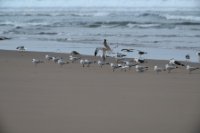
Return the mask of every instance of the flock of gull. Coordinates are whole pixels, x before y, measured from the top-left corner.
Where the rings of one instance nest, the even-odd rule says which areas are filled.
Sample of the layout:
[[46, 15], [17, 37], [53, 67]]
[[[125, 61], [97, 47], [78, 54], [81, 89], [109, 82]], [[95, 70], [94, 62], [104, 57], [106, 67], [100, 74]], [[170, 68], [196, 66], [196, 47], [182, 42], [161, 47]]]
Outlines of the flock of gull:
[[[118, 69], [119, 69], [123, 71], [127, 71], [131, 69], [133, 67], [135, 68], [136, 72], [144, 72], [146, 71], [150, 68], [144, 64], [148, 63], [147, 62], [142, 56], [148, 53], [143, 51], [132, 49], [121, 49], [122, 53], [118, 52], [113, 56], [111, 57], [114, 57], [114, 60], [107, 61], [110, 56], [108, 56], [108, 53], [113, 51], [112, 50], [111, 48], [108, 44], [106, 39], [104, 39], [103, 46], [104, 47], [97, 47], [94, 52], [94, 56], [100, 55], [102, 59], [95, 61], [84, 58], [82, 58], [80, 53], [76, 51], [71, 52], [67, 61], [65, 60], [61, 57], [56, 57], [48, 55], [45, 55], [45, 59], [49, 61], [51, 61], [60, 65], [61, 67], [66, 64], [77, 62], [79, 62], [82, 67], [90, 67], [90, 65], [95, 64], [102, 68], [105, 64], [106, 65], [110, 66], [113, 72]], [[174, 70], [180, 68], [184, 68], [188, 71], [189, 75], [192, 71], [199, 70], [200, 68], [200, 67], [193, 66], [189, 65], [190, 55], [186, 55], [185, 58], [187, 63], [183, 63], [174, 59], [174, 58], [169, 60], [169, 61], [165, 66], [161, 67], [157, 65], [154, 66], [153, 69], [156, 73], [160, 73], [161, 72], [166, 71], [169, 73]], [[126, 58], [126, 53], [134, 52], [135, 51], [138, 53], [139, 57], [137, 58]], [[44, 63], [44, 61], [39, 59], [34, 58], [33, 60], [32, 58], [32, 63], [36, 66], [41, 63]], [[16, 49], [20, 51], [24, 51], [27, 49], [23, 46], [18, 46]], [[200, 59], [200, 52], [197, 52], [197, 55]]]

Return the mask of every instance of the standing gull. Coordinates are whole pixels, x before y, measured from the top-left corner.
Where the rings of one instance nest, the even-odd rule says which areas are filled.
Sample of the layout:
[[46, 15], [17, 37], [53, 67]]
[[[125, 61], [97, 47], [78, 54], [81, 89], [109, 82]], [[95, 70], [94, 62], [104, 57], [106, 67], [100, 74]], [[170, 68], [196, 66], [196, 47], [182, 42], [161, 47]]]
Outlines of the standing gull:
[[184, 64], [178, 61], [173, 58], [171, 60], [170, 58], [169, 64], [173, 65], [186, 66]]
[[118, 64], [110, 63], [110, 65], [112, 69], [113, 73], [115, 70], [116, 69], [117, 69], [123, 66], [120, 64]]
[[85, 61], [85, 65], [87, 65], [88, 68], [91, 64], [95, 64], [97, 62], [95, 61], [91, 61], [87, 59], [85, 59], [84, 63]]
[[138, 65], [136, 65], [135, 68], [137, 72], [143, 72], [149, 69], [147, 68], [149, 67]]
[[164, 71], [164, 69], [160, 67], [159, 68], [156, 64], [154, 67], [154, 71], [158, 74], [163, 71]]
[[33, 58], [32, 61], [32, 62], [35, 66], [36, 68], [37, 64], [42, 63], [43, 63], [45, 62], [38, 59]]
[[130, 71], [131, 67], [138, 65], [137, 63], [135, 64], [129, 62], [131, 61], [124, 61], [124, 66], [127, 66]]
[[97, 62], [95, 61], [90, 61], [87, 59], [83, 60], [85, 59], [81, 59], [80, 61], [80, 65], [81, 63], [82, 67], [85, 67], [86, 64], [88, 68], [91, 64], [95, 64]]
[[62, 67], [64, 65], [70, 63], [63, 60], [64, 59], [60, 59], [56, 62]]
[[193, 67], [189, 65], [187, 65], [186, 68], [187, 71], [188, 69], [189, 73], [189, 75], [192, 71], [200, 69], [199, 67]]
[[188, 60], [190, 59], [190, 55], [188, 53], [186, 56], [185, 54], [185, 59]]
[[118, 58], [122, 58], [128, 55], [121, 53], [117, 52], [117, 56]]
[[102, 61], [98, 60], [97, 63], [102, 69], [103, 64], [104, 65], [109, 65], [109, 63], [107, 62]]
[[167, 64], [166, 63], [165, 68], [168, 72], [169, 73], [173, 70], [177, 68], [179, 68], [174, 65], [171, 65]]
[[104, 39], [104, 44], [103, 42], [104, 46], [105, 47], [98, 47], [95, 49], [94, 56], [97, 56], [98, 53], [101, 49], [102, 53], [102, 58], [104, 62], [106, 58], [106, 53], [107, 51], [111, 51], [111, 49], [109, 45], [108, 44], [106, 39]]
[[130, 68], [129, 66], [125, 64], [126, 65], [122, 65], [121, 67], [121, 70], [124, 70], [126, 73], [126, 71], [131, 69]]
[[50, 60], [52, 60], [52, 57], [48, 55], [45, 55], [45, 59]]
[[134, 58], [134, 61], [137, 63], [144, 63], [145, 61], [145, 59]]
[[73, 63], [78, 60], [80, 59], [80, 57], [76, 57], [71, 55], [69, 56], [69, 60]]
[[23, 56], [24, 51], [25, 53], [26, 48], [23, 46], [19, 46], [15, 48], [21, 53], [21, 56]]
[[23, 46], [20, 46], [16, 47], [17, 50], [21, 52], [24, 51], [25, 51], [26, 48]]
[[83, 66], [81, 67], [85, 67], [85, 60], [81, 59], [80, 62], [80, 64]]
[[57, 63], [59, 59], [63, 59], [60, 57], [52, 57], [52, 61], [53, 59], [54, 63]]
[[190, 61], [190, 55], [188, 54], [186, 54], [185, 57], [187, 63], [191, 62]]

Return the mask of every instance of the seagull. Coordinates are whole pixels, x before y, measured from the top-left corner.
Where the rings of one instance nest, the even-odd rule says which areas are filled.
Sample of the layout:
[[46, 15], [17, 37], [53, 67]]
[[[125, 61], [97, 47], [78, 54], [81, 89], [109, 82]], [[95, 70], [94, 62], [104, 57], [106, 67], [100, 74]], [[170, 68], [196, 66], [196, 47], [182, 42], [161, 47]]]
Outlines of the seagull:
[[127, 55], [120, 53], [117, 52], [117, 56], [118, 58], [122, 58], [126, 56], [127, 56]]
[[98, 59], [97, 64], [102, 68], [103, 65], [107, 65], [110, 64], [99, 60]]
[[16, 47], [17, 50], [22, 52], [23, 50], [24, 52], [26, 48], [23, 46], [20, 46]]
[[91, 64], [93, 64], [97, 62], [95, 61], [89, 61], [88, 59], [84, 59], [86, 60], [84, 61], [88, 68]]
[[69, 54], [74, 55], [80, 55], [80, 53], [76, 51], [73, 51]]
[[158, 73], [163, 71], [164, 69], [160, 67], [159, 68], [156, 64], [154, 67], [154, 71]]
[[121, 70], [124, 70], [126, 72], [128, 68], [130, 71], [130, 67], [127, 65], [122, 65], [121, 68]]
[[76, 57], [71, 55], [70, 54], [69, 59], [73, 64], [74, 62], [75, 61], [80, 59], [80, 57]]
[[185, 66], [185, 65], [178, 61], [176, 61], [173, 57], [171, 60], [170, 58], [169, 64], [174, 65]]
[[45, 59], [50, 60], [52, 60], [52, 57], [48, 55], [45, 55]]
[[190, 59], [190, 55], [188, 54], [184, 56], [186, 57], [185, 58], [188, 60]]
[[137, 72], [145, 72], [143, 71], [148, 70], [148, 67], [139, 65], [136, 65], [135, 68]]
[[134, 61], [137, 63], [144, 63], [145, 61], [145, 59], [134, 58]]
[[146, 54], [148, 53], [140, 50], [137, 50], [139, 55], [140, 55], [140, 57], [145, 54]]
[[62, 67], [64, 65], [70, 63], [63, 60], [64, 59], [60, 59], [56, 62]]
[[177, 68], [179, 68], [173, 65], [166, 64], [165, 67], [165, 68], [168, 72], [168, 73], [172, 72], [170, 71]]
[[130, 71], [131, 66], [132, 67], [137, 65], [139, 64], [133, 64], [129, 62], [131, 61], [124, 61], [126, 67], [127, 65]]
[[36, 66], [38, 65], [36, 64], [43, 63], [45, 62], [38, 59], [33, 58], [32, 61], [32, 63]]
[[186, 68], [187, 71], [188, 69], [189, 73], [189, 75], [192, 71], [200, 69], [199, 67], [193, 67], [189, 65], [187, 65]]
[[84, 68], [86, 64], [88, 68], [89, 67], [91, 63], [92, 64], [96, 63], [96, 61], [90, 61], [87, 59], [83, 60], [82, 58], [80, 61], [80, 65], [81, 63]]
[[184, 56], [186, 57], [185, 58], [188, 63], [190, 59], [190, 55], [188, 54]]
[[128, 52], [133, 52], [134, 49], [121, 49], [121, 51]]
[[23, 55], [23, 54], [26, 49], [24, 46], [19, 46], [15, 48], [19, 51], [19, 54], [20, 52], [22, 57]]
[[58, 62], [59, 59], [63, 59], [59, 57], [52, 57], [52, 59], [54, 62], [54, 63]]
[[104, 46], [105, 47], [98, 47], [95, 49], [94, 56], [97, 56], [98, 53], [101, 49], [102, 53], [102, 58], [104, 62], [106, 58], [106, 53], [107, 51], [111, 51], [111, 49], [109, 45], [108, 44], [106, 39], [104, 39], [104, 44], [103, 42]]
[[80, 63], [82, 66], [83, 68], [85, 65], [85, 60], [81, 59], [80, 62]]
[[115, 69], [122, 67], [122, 66], [123, 65], [119, 64], [110, 63], [110, 65], [114, 73]]

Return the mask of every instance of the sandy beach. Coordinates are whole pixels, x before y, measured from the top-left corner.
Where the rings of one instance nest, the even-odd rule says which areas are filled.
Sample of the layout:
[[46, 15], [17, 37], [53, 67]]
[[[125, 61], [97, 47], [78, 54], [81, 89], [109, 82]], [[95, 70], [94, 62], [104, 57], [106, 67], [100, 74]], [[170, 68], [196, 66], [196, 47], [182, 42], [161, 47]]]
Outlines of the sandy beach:
[[[190, 74], [184, 68], [180, 68], [169, 73], [163, 72], [156, 74], [153, 70], [153, 66], [157, 64], [163, 66], [169, 61], [153, 60], [149, 60], [145, 65], [149, 67], [149, 71], [142, 73], [138, 73], [133, 69], [126, 72], [118, 70], [113, 73], [109, 65], [101, 68], [95, 64], [84, 68], [78, 62], [66, 64], [62, 67], [50, 61], [45, 60], [44, 57], [47, 53], [37, 52], [24, 52], [23, 54], [16, 51], [8, 51], [0, 50], [0, 128], [2, 133], [93, 133], [198, 133], [198, 128], [200, 120], [200, 70], [195, 71]], [[39, 58], [46, 62], [42, 64], [38, 64], [36, 68], [31, 62], [32, 58]], [[55, 56], [62, 56], [65, 60], [70, 56], [67, 54], [49, 53], [48, 54]], [[82, 58], [94, 59], [94, 57], [87, 56]], [[197, 66], [199, 64], [192, 64]]]

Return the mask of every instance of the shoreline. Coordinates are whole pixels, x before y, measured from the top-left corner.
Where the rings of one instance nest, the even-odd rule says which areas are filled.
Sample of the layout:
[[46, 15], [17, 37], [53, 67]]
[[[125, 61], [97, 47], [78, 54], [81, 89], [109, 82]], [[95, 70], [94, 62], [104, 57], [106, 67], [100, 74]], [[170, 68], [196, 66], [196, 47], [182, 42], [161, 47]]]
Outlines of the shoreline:
[[[16, 47], [20, 45], [20, 46], [24, 46], [29, 52], [33, 51], [34, 52], [45, 52], [64, 53], [68, 53], [74, 50], [84, 55], [92, 56], [96, 47], [101, 47], [102, 44], [97, 45], [91, 44], [87, 44], [87, 45], [79, 43], [61, 42], [48, 41], [48, 45], [46, 41], [31, 40], [33, 41], [23, 40], [5, 40], [0, 42], [0, 49], [5, 50], [16, 50]], [[197, 51], [191, 49], [185, 50], [187, 49], [175, 49], [169, 48], [171, 49], [165, 48], [159, 48], [147, 47], [143, 47], [125, 46], [121, 45], [114, 49], [114, 53], [119, 52], [120, 52], [124, 54], [127, 54], [127, 58], [134, 58], [139, 57], [137, 53], [138, 52], [129, 53], [125, 53], [121, 52], [121, 49], [126, 48], [132, 48], [136, 50], [141, 50], [147, 52], [147, 55], [143, 55], [145, 59], [158, 60], [168, 60], [174, 58], [177, 60], [181, 61], [185, 61], [185, 55], [189, 53], [191, 62], [195, 63], [199, 63], [200, 60], [197, 55]]]

